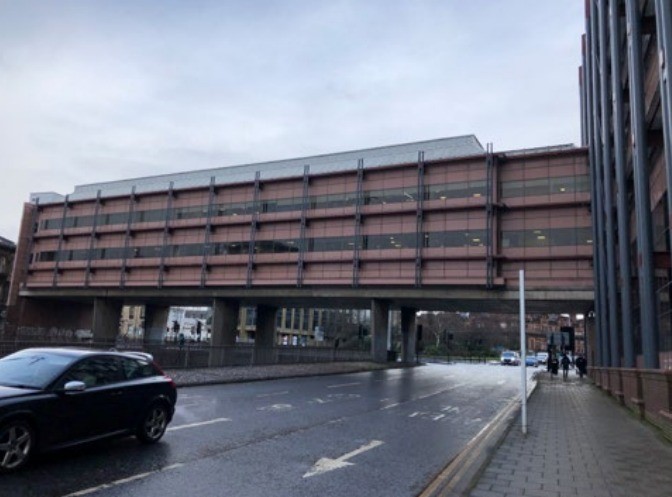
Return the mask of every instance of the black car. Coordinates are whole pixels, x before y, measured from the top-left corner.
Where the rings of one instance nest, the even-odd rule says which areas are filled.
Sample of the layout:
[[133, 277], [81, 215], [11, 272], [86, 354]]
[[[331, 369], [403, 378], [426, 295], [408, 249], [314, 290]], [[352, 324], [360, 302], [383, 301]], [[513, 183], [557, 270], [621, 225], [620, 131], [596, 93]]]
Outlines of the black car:
[[0, 473], [17, 470], [26, 464], [33, 453], [58, 449], [112, 437], [134, 435], [143, 443], [155, 443], [161, 438], [173, 416], [177, 394], [174, 382], [161, 371], [149, 354], [60, 348], [33, 348], [20, 351], [0, 359]]

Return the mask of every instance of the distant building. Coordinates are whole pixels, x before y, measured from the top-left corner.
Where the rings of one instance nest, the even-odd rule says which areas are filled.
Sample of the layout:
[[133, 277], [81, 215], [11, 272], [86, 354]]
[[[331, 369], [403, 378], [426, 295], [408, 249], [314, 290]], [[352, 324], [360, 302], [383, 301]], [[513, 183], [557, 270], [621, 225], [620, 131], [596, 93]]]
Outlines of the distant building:
[[9, 287], [12, 271], [16, 246], [13, 242], [2, 237], [0, 237], [0, 334], [4, 331], [4, 327], [6, 316], [6, 308], [9, 292]]

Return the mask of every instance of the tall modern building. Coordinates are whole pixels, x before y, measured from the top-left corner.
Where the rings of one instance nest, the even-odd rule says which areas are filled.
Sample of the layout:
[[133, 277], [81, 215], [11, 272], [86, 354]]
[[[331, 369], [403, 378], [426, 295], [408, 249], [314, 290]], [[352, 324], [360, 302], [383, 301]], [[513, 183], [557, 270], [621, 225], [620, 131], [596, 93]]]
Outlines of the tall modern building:
[[234, 344], [240, 306], [256, 308], [255, 345], [272, 347], [278, 308], [370, 309], [373, 358], [385, 360], [388, 310], [401, 308], [406, 357], [411, 356], [415, 342], [414, 316], [417, 310], [517, 311], [519, 270], [526, 269], [529, 311], [580, 313], [589, 311], [593, 297], [593, 234], [589, 209], [590, 189], [586, 149], [567, 146], [499, 152], [484, 147], [471, 135], [318, 156], [79, 186], [70, 194], [34, 194], [25, 206], [10, 299], [10, 319], [18, 326], [61, 326], [92, 329], [97, 340], [110, 339], [117, 334], [121, 305], [145, 305], [145, 328], [164, 331], [169, 305], [213, 307], [213, 345]]
[[594, 356], [595, 376], [599, 383], [637, 411], [646, 411], [652, 421], [672, 420], [672, 316], [670, 312], [671, 280], [670, 221], [672, 213], [672, 91], [670, 79], [672, 64], [672, 3], [668, 0], [588, 0], [586, 4], [586, 34], [583, 40], [583, 62], [580, 71], [583, 144], [589, 147], [594, 238], [595, 312]]

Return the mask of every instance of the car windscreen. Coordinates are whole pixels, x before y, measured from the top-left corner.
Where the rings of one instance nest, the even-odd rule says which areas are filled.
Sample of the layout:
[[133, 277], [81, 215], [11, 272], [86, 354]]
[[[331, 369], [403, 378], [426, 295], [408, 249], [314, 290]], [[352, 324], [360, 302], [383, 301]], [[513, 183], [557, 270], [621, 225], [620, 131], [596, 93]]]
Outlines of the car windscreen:
[[29, 388], [44, 388], [52, 382], [57, 376], [63, 372], [65, 368], [73, 362], [73, 358], [68, 356], [51, 353], [43, 351], [22, 351], [0, 359], [0, 385], [7, 386]]

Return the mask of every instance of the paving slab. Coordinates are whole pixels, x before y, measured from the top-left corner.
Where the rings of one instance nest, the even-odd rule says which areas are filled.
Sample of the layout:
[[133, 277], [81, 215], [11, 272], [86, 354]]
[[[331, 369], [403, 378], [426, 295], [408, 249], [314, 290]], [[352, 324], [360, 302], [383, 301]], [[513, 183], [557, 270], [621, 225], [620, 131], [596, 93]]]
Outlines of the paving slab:
[[499, 497], [526, 496], [549, 497], [668, 497], [672, 496], [672, 444], [653, 428], [637, 419], [614, 399], [597, 388], [586, 377], [582, 380], [572, 374], [568, 380], [543, 374], [538, 377], [537, 388], [528, 403], [528, 432], [524, 436], [517, 420], [513, 425], [467, 494], [471, 497]]

